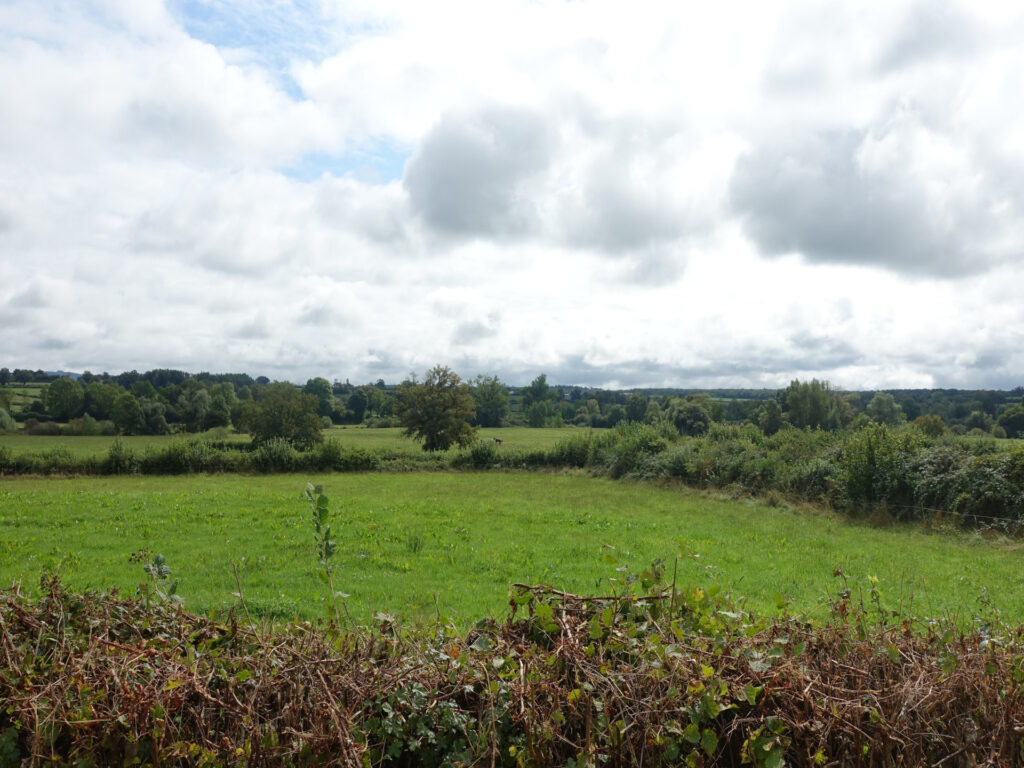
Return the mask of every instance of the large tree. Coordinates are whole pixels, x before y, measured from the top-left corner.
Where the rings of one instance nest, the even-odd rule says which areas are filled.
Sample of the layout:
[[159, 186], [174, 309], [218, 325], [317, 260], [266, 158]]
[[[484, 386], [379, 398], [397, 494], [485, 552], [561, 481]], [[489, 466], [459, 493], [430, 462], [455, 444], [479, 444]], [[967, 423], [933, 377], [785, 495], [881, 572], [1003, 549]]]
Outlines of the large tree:
[[1024, 399], [1022, 399], [1022, 405], [1010, 405], [1000, 416], [997, 422], [999, 426], [1003, 427], [1008, 437], [1013, 438], [1018, 438], [1024, 436]]
[[316, 396], [304, 393], [288, 382], [278, 382], [270, 385], [261, 390], [257, 402], [258, 410], [254, 415], [249, 429], [254, 443], [259, 445], [275, 438], [282, 438], [298, 448], [307, 448], [322, 441], [322, 419], [317, 413], [318, 401]]
[[469, 424], [475, 417], [475, 405], [467, 385], [449, 368], [439, 365], [428, 371], [422, 383], [413, 378], [400, 384], [397, 391], [396, 410], [407, 436], [423, 442], [423, 451], [447, 450], [453, 445], [464, 447], [472, 444], [476, 439], [476, 430]]
[[75, 381], [67, 377], [61, 377], [49, 384], [43, 391], [43, 399], [47, 412], [58, 421], [66, 421], [77, 416], [81, 415], [84, 402], [84, 392], [82, 387]]
[[483, 427], [500, 427], [509, 414], [509, 399], [507, 389], [496, 376], [486, 377], [480, 374], [469, 386], [469, 391], [474, 401], [476, 412], [476, 423]]
[[877, 392], [867, 406], [866, 411], [868, 416], [876, 423], [891, 426], [899, 425], [905, 421], [905, 416], [901, 408], [895, 401], [894, 397], [886, 392]]

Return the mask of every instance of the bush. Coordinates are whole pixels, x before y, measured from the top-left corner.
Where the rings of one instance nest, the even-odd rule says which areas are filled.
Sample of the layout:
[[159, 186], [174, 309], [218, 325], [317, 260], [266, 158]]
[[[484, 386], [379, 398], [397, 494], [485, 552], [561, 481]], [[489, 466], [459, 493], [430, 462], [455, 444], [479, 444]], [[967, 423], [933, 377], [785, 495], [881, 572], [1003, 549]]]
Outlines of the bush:
[[24, 430], [26, 434], [41, 436], [59, 436], [62, 432], [60, 425], [50, 421], [42, 421], [36, 418], [30, 418], [24, 422]]
[[340, 441], [333, 439], [328, 439], [313, 449], [306, 457], [308, 465], [315, 469], [325, 471], [365, 471], [379, 469], [380, 461], [378, 455], [364, 449], [354, 448], [345, 448]]
[[105, 474], [133, 474], [139, 471], [140, 463], [134, 452], [119, 439], [115, 439], [109, 449], [103, 466]]
[[288, 440], [282, 437], [276, 437], [264, 442], [250, 454], [250, 461], [254, 469], [263, 473], [280, 472], [287, 472], [293, 470], [299, 462], [299, 455]]
[[585, 467], [589, 458], [594, 432], [588, 429], [575, 432], [559, 440], [548, 452], [547, 463], [554, 466], [563, 466], [580, 468]]
[[62, 429], [62, 434], [70, 436], [99, 436], [102, 432], [102, 424], [86, 413], [83, 417], [70, 420], [66, 426]]
[[465, 468], [484, 469], [491, 468], [497, 465], [499, 461], [497, 446], [493, 441], [478, 441], [469, 448], [460, 451], [451, 458], [451, 466], [457, 468]]
[[588, 462], [592, 468], [606, 473], [613, 478], [618, 478], [630, 473], [639, 472], [644, 457], [662, 452], [666, 447], [666, 442], [657, 429], [649, 425], [635, 422], [625, 422], [608, 431], [593, 438], [590, 443]]
[[148, 448], [140, 460], [139, 467], [143, 474], [185, 474], [199, 472], [210, 472], [223, 471], [238, 467], [238, 463], [232, 461], [227, 453], [219, 451], [206, 441], [199, 439], [186, 441], [174, 441], [162, 448]]
[[17, 430], [17, 423], [6, 409], [0, 408], [0, 433], [13, 432]]
[[872, 425], [854, 434], [843, 447], [840, 459], [841, 479], [845, 499], [855, 505], [896, 504], [912, 504], [914, 500], [913, 460], [922, 443], [923, 437], [915, 431], [897, 432], [883, 425]]

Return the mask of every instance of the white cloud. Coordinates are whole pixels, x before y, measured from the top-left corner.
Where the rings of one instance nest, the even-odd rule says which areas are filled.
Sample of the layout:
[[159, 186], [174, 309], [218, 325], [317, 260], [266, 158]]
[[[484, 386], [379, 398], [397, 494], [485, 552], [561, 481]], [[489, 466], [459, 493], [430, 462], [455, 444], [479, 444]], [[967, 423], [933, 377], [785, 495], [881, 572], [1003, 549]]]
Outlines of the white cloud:
[[[392, 380], [440, 362], [525, 382], [544, 369], [553, 382], [777, 386], [813, 374], [846, 386], [1016, 386], [1023, 367], [1019, 286], [1024, 284], [1024, 118], [1016, 105], [1022, 84], [1021, 13], [998, 4], [772, 2], [666, 6], [662, 3], [286, 2], [94, 2], [54, 5], [15, 0], [0, 7], [0, 338], [8, 367], [232, 369], [302, 380], [311, 376]], [[390, 170], [379, 181], [358, 169], [367, 157]]]

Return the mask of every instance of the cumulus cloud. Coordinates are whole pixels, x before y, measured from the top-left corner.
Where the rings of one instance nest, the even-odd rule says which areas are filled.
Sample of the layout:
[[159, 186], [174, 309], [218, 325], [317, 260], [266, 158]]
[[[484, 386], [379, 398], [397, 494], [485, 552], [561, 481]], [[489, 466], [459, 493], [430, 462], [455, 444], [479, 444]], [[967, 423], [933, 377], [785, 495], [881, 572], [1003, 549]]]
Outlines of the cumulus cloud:
[[538, 220], [535, 198], [529, 185], [548, 165], [554, 146], [543, 119], [533, 112], [510, 108], [489, 107], [467, 116], [445, 116], [423, 139], [407, 166], [404, 181], [413, 211], [424, 218], [430, 226], [444, 232], [470, 236], [521, 236], [537, 230]]
[[554, 382], [633, 385], [782, 386], [795, 375], [831, 378], [839, 385], [1004, 384], [1023, 368], [1019, 285], [1024, 284], [1024, 114], [1018, 109], [1024, 16], [1010, 6], [950, 2], [818, 3], [800, 0], [629, 8], [615, 2], [512, 4], [376, 2], [306, 3], [151, 0], [99, 0], [52, 7], [25, 0], [0, 3], [0, 344], [7, 367], [234, 369], [303, 381], [310, 376], [393, 381], [441, 362], [523, 384], [544, 369]]
[[1001, 255], [998, 241], [1012, 223], [998, 209], [998, 201], [984, 182], [983, 169], [964, 161], [961, 148], [911, 119], [898, 118], [877, 130], [853, 130], [807, 133], [757, 145], [738, 161], [730, 190], [733, 208], [743, 219], [747, 233], [767, 255], [799, 253], [812, 262], [873, 265], [908, 274], [949, 276], [986, 271]]

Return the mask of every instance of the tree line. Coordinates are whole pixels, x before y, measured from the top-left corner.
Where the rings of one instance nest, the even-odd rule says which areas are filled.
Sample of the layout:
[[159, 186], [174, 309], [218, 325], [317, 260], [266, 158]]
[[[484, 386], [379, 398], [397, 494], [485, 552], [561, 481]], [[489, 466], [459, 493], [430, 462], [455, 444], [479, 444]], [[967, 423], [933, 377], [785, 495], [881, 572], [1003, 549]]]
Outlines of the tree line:
[[[334, 425], [401, 426], [428, 446], [446, 447], [471, 441], [474, 427], [524, 426], [609, 428], [627, 422], [655, 425], [668, 421], [683, 435], [700, 436], [714, 423], [753, 424], [769, 435], [787, 427], [834, 431], [855, 430], [872, 423], [893, 426], [909, 423], [932, 437], [946, 432], [1009, 438], [1024, 436], [1024, 390], [907, 390], [856, 392], [838, 390], [824, 380], [794, 381], [781, 390], [611, 390], [549, 384], [543, 372], [523, 387], [509, 386], [496, 376], [480, 375], [465, 381], [445, 366], [434, 366], [420, 381], [414, 374], [395, 387], [381, 380], [361, 385], [315, 377], [300, 385], [237, 373], [191, 373], [169, 369], [81, 375], [75, 378], [22, 369], [0, 368], [0, 431], [15, 429], [20, 420], [30, 434], [164, 434], [226, 428], [251, 434], [256, 442], [283, 436], [298, 446], [318, 442], [320, 429]], [[39, 397], [19, 395], [18, 385], [39, 385]]]

